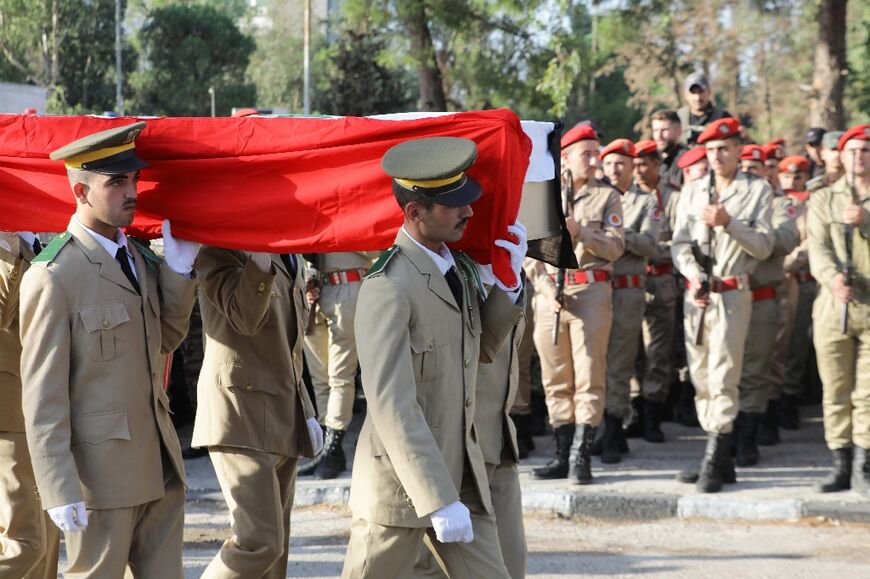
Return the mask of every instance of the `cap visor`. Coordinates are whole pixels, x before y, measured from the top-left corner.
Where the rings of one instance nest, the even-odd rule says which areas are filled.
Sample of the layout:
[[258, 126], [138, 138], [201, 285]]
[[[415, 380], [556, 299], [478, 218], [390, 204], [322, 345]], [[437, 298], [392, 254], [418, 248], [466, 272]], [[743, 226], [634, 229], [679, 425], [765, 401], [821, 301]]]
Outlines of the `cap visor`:
[[136, 171], [150, 166], [151, 165], [135, 155], [128, 158], [120, 160], [112, 164], [97, 168], [87, 169], [93, 172], [110, 175], [124, 174]]
[[458, 189], [442, 195], [432, 197], [433, 202], [450, 207], [461, 207], [472, 204], [480, 198], [482, 190], [480, 185], [473, 179], [468, 177], [464, 185]]

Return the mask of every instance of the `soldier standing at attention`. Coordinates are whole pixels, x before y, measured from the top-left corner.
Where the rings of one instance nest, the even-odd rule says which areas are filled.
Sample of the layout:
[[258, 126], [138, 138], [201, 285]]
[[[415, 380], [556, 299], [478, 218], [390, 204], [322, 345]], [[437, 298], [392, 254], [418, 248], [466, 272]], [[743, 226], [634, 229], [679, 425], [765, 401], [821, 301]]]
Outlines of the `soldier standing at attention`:
[[180, 344], [186, 334], [197, 287], [190, 272], [200, 244], [173, 238], [168, 220], [163, 223], [165, 261], [120, 231], [134, 220], [140, 169], [149, 166], [136, 155], [134, 140], [146, 123], [140, 122], [95, 133], [51, 153], [52, 160], [64, 160], [77, 206], [67, 231], [54, 239], [32, 263], [22, 282], [20, 313], [22, 348], [21, 368], [25, 429], [43, 507], [64, 533], [67, 559], [66, 577], [122, 577], [128, 564], [135, 577], [182, 578], [183, 511], [185, 478], [179, 442], [169, 416], [169, 402], [162, 385], [164, 357]]
[[822, 288], [813, 308], [813, 339], [817, 354], [819, 372], [823, 385], [823, 408], [826, 443], [834, 455], [834, 472], [818, 486], [821, 492], [833, 492], [852, 488], [870, 497], [870, 359], [864, 345], [870, 334], [870, 229], [870, 124], [853, 126], [837, 141], [846, 175], [833, 184], [813, 193], [809, 201], [808, 231], [810, 268]]
[[697, 71], [688, 75], [684, 82], [684, 97], [687, 104], [678, 110], [677, 114], [680, 120], [682, 129], [683, 143], [690, 147], [700, 144], [699, 137], [708, 125], [714, 121], [731, 116], [727, 111], [718, 108], [714, 105], [708, 79], [704, 72]]
[[[471, 204], [481, 196], [480, 185], [465, 173], [478, 156], [474, 141], [455, 138], [431, 138], [406, 141], [388, 150], [381, 163], [385, 171], [393, 177], [393, 191], [405, 219], [394, 245], [381, 256], [361, 286], [355, 323], [357, 343], [368, 412], [361, 431], [354, 461], [350, 500], [354, 517], [342, 578], [410, 577], [423, 541], [451, 578], [508, 577], [501, 550], [484, 460], [475, 423], [475, 393], [479, 362], [496, 360], [523, 313], [521, 273], [527, 244], [525, 230], [519, 223], [507, 228], [517, 239], [517, 244], [500, 238], [494, 244], [508, 250], [517, 285], [510, 289], [491, 275], [491, 268], [478, 266], [463, 253], [450, 251], [444, 243], [460, 241], [472, 215]], [[484, 276], [497, 286], [484, 297]]]
[[308, 292], [312, 305], [312, 313], [316, 318], [311, 334], [304, 337], [305, 354], [315, 393], [318, 420], [325, 428], [324, 449], [312, 462], [299, 469], [299, 476], [312, 475], [318, 479], [334, 479], [347, 469], [342, 443], [351, 420], [355, 395], [355, 380], [358, 361], [354, 331], [355, 310], [362, 278], [377, 256], [376, 252], [321, 253], [314, 256], [316, 266], [309, 274]]
[[761, 178], [765, 178], [767, 171], [765, 164], [766, 156], [763, 147], [755, 144], [749, 144], [742, 147], [740, 155], [740, 170], [745, 173], [749, 173]]
[[607, 349], [604, 430], [601, 442], [601, 461], [606, 464], [621, 462], [621, 452], [628, 452], [623, 430], [623, 422], [628, 416], [630, 408], [630, 383], [635, 371], [642, 330], [645, 305], [646, 271], [648, 259], [657, 255], [658, 228], [663, 215], [657, 208], [656, 197], [632, 185], [633, 165], [636, 154], [634, 144], [626, 139], [617, 139], [604, 148], [599, 158], [611, 183], [622, 195], [625, 248], [621, 257], [614, 262], [612, 284], [612, 310], [619, 313], [614, 315]]
[[297, 459], [301, 456], [313, 457], [322, 445], [322, 434], [302, 379], [302, 333], [308, 313], [301, 257], [289, 254], [251, 253], [208, 246], [202, 249], [195, 265], [200, 281], [200, 302], [205, 340], [205, 354], [198, 386], [198, 406], [191, 446], [207, 448], [230, 512], [233, 534], [223, 545], [202, 576], [209, 578], [249, 577], [285, 577], [287, 564], [291, 513], [295, 488]]
[[[565, 271], [565, 288], [563, 300], [558, 300], [556, 294], [557, 268], [536, 261], [531, 277], [536, 289], [534, 342], [541, 360], [542, 378], [550, 420], [556, 440], [556, 456], [550, 463], [533, 471], [532, 476], [537, 479], [569, 478], [576, 484], [591, 484], [591, 447], [596, 428], [602, 421], [604, 412], [607, 347], [612, 321], [611, 303], [613, 262], [621, 256], [625, 245], [620, 191], [593, 178], [599, 144], [596, 132], [589, 125], [579, 125], [565, 133], [561, 140], [562, 167], [568, 169], [573, 180], [570, 190], [562, 192], [563, 196], [573, 194], [566, 220], [580, 269]], [[554, 315], [561, 311], [556, 335], [558, 342], [554, 344]]]
[[727, 118], [712, 122], [698, 138], [706, 150], [712, 173], [683, 187], [677, 211], [677, 224], [672, 245], [672, 253], [675, 264], [688, 282], [684, 306], [685, 314], [686, 346], [691, 377], [695, 387], [698, 418], [707, 435], [707, 445], [699, 471], [687, 471], [679, 474], [678, 479], [684, 482], [696, 482], [700, 492], [719, 492], [723, 482], [736, 481], [729, 449], [732, 427], [738, 411], [740, 379], [746, 338], [749, 328], [752, 306], [749, 276], [759, 262], [767, 258], [773, 249], [774, 233], [771, 226], [772, 191], [764, 180], [739, 171], [740, 125], [736, 119]]
[[0, 577], [16, 578], [45, 579], [57, 577], [59, 531], [41, 505], [27, 444], [22, 406], [22, 387], [20, 375], [21, 342], [19, 335], [19, 291], [22, 277], [42, 247], [39, 241], [31, 232], [0, 232], [0, 401], [0, 502]]
[[[646, 268], [645, 301], [642, 329], [645, 364], [641, 386], [641, 394], [633, 404], [641, 410], [640, 435], [649, 442], [658, 443], [665, 441], [660, 427], [666, 402], [673, 378], [674, 362], [673, 354], [676, 322], [677, 289], [670, 249], [676, 207], [680, 191], [673, 188], [666, 177], [660, 173], [659, 153], [655, 142], [646, 140], [635, 144], [636, 156], [634, 163], [634, 185], [631, 189], [643, 191], [656, 201], [651, 220], [659, 226], [655, 255], [650, 257]], [[626, 229], [626, 245], [630, 235]], [[628, 210], [623, 200], [626, 216]]]

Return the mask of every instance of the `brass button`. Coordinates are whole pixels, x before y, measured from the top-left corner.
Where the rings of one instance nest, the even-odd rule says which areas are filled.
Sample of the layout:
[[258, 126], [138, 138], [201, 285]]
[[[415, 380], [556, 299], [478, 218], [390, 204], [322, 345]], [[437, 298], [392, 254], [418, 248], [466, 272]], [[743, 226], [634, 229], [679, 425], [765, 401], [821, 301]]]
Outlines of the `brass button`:
[[470, 359], [465, 359], [464, 366], [465, 364], [465, 368], [469, 368], [470, 364]]
[[109, 324], [110, 323], [106, 320], [102, 320], [102, 327], [104, 328], [108, 328]]
[[430, 342], [428, 346], [430, 349], [434, 348], [434, 340], [430, 341]]
[[264, 292], [266, 286], [265, 282], [260, 282], [257, 288], [259, 293], [263, 294], [262, 293]]
[[252, 386], [249, 384], [245, 386], [245, 390], [249, 390], [248, 391], [252, 390]]
[[465, 406], [468, 407], [470, 407], [472, 402], [471, 398], [467, 398], [465, 402]]

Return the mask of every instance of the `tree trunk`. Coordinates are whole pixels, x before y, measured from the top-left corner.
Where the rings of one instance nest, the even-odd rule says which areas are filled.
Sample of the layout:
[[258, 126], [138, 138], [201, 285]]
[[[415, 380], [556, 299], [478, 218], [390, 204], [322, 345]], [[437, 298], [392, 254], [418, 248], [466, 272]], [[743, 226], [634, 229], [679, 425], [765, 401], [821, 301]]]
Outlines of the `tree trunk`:
[[813, 94], [810, 105], [810, 125], [833, 129], [845, 129], [845, 119], [843, 105], [843, 97], [847, 71], [846, 52], [846, 24], [847, 0], [821, 0], [818, 11], [818, 22], [819, 30], [814, 57]]
[[429, 26], [424, 0], [410, 0], [406, 5], [403, 17], [411, 43], [412, 54], [417, 62], [417, 72], [420, 95], [419, 107], [421, 111], [447, 111], [447, 106], [441, 71], [438, 64]]

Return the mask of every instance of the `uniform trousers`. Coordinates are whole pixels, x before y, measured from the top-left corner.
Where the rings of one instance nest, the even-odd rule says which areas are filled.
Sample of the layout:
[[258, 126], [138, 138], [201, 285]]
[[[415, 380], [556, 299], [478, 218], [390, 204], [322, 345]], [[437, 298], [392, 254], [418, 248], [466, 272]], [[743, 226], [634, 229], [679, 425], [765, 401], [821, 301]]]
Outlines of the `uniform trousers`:
[[358, 362], [354, 330], [355, 311], [361, 283], [353, 282], [345, 284], [324, 286], [321, 291], [318, 307], [317, 322], [312, 333], [306, 336], [304, 343], [306, 357], [313, 384], [319, 422], [335, 430], [346, 430], [351, 421], [355, 390], [355, 378]]
[[798, 284], [797, 302], [789, 345], [783, 385], [783, 392], [788, 395], [797, 396], [802, 395], [807, 389], [807, 378], [809, 360], [812, 352], [813, 336], [813, 305], [818, 293], [818, 284], [813, 280]]
[[554, 428], [568, 424], [587, 424], [598, 426], [602, 421], [605, 404], [605, 380], [608, 342], [612, 321], [611, 305], [612, 289], [610, 283], [595, 283], [586, 285], [566, 286], [564, 304], [560, 316], [558, 345], [553, 344], [552, 331], [554, 323], [554, 313], [549, 298], [541, 294], [535, 296], [535, 315], [534, 342], [541, 361], [542, 380], [551, 424]]
[[[498, 465], [487, 463], [486, 467], [490, 488], [494, 512], [498, 529], [499, 542], [505, 563], [511, 579], [522, 579], [526, 577], [527, 550], [522, 509], [522, 498], [517, 466], [513, 459], [505, 459]], [[416, 579], [442, 579], [447, 576], [438, 564], [435, 558], [428, 549], [422, 548], [412, 576]]]
[[749, 327], [752, 310], [752, 297], [749, 289], [737, 289], [730, 291], [710, 294], [704, 317], [703, 340], [700, 346], [694, 344], [694, 330], [699, 319], [700, 310], [691, 299], [691, 294], [687, 292], [684, 304], [685, 343], [690, 374], [696, 392], [695, 400], [698, 419], [704, 431], [714, 433], [730, 433], [738, 411], [739, 397], [739, 384], [742, 372], [744, 349]]
[[87, 510], [88, 525], [83, 532], [64, 532], [69, 567], [64, 571], [64, 578], [123, 578], [128, 564], [133, 577], [147, 579], [156, 578], [183, 579], [182, 563], [185, 486], [173, 471], [165, 469], [165, 495], [160, 499], [132, 507], [111, 509]]
[[646, 306], [644, 311], [642, 328], [645, 360], [641, 393], [646, 400], [663, 404], [667, 398], [673, 378], [674, 357], [673, 352], [676, 322], [676, 305], [678, 296], [675, 276], [668, 274], [648, 278], [646, 288]]
[[865, 449], [870, 449], [870, 305], [853, 303], [849, 304], [847, 334], [840, 332], [840, 304], [836, 303], [830, 292], [824, 290], [813, 306], [813, 339], [817, 355], [819, 373], [823, 384], [823, 411], [826, 444], [833, 450], [850, 447], [854, 444]]
[[24, 433], [14, 433], [0, 432], [0, 578], [31, 579], [56, 578], [57, 570], [60, 532], [42, 507], [38, 494], [31, 461]]
[[748, 334], [743, 359], [743, 368], [739, 385], [739, 410], [748, 413], [763, 413], [766, 409], [774, 382], [772, 378], [777, 336], [780, 324], [780, 312], [778, 298], [753, 301]]
[[503, 558], [495, 516], [488, 514], [481, 504], [470, 470], [466, 467], [460, 491], [460, 501], [470, 510], [474, 536], [472, 543], [442, 543], [438, 541], [432, 528], [387, 526], [359, 518], [353, 518], [350, 539], [341, 579], [403, 579], [414, 577], [414, 570], [422, 544], [433, 554], [439, 565], [450, 579], [506, 579], [510, 577]]
[[209, 446], [209, 454], [230, 513], [230, 520], [233, 536], [225, 541], [223, 546], [201, 576], [205, 579], [241, 579], [258, 578], [283, 579], [286, 575], [289, 551], [290, 519], [295, 490], [297, 458], [244, 448]]
[[532, 370], [532, 360], [535, 348], [533, 336], [534, 328], [534, 322], [533, 293], [529, 293], [525, 309], [526, 327], [517, 351], [518, 374], [518, 382], [517, 393], [512, 412], [513, 414], [526, 415], [531, 414]]
[[610, 415], [620, 418], [627, 417], [630, 407], [631, 380], [636, 371], [636, 363], [642, 334], [643, 316], [646, 305], [645, 298], [645, 290], [641, 288], [614, 289], [612, 295], [612, 309], [618, 314], [613, 317], [606, 357], [606, 410]]

